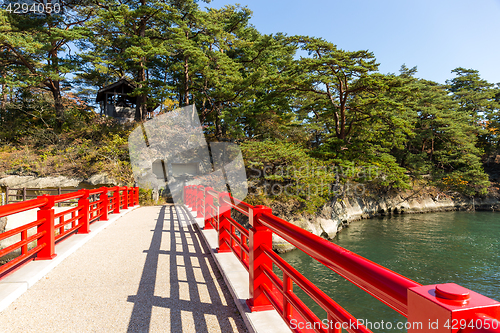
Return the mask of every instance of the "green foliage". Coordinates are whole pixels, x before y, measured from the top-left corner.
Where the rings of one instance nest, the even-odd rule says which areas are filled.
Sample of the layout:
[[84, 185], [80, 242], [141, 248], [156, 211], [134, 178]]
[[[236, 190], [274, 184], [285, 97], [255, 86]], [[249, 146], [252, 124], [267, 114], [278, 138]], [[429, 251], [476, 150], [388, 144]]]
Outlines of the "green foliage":
[[153, 198], [152, 191], [151, 189], [144, 189], [140, 188], [139, 191], [139, 205], [144, 206], [151, 206], [155, 205], [155, 204], [152, 198]]
[[458, 111], [468, 116], [469, 121], [471, 125], [475, 126], [478, 138], [478, 145], [482, 148], [489, 154], [496, 154], [499, 146], [499, 139], [498, 132], [500, 125], [498, 115], [500, 108], [500, 86], [492, 84], [481, 78], [477, 70], [460, 68], [456, 68], [451, 72], [456, 74], [456, 77], [447, 81], [448, 86], [448, 90], [452, 95], [453, 99], [458, 103]]
[[[137, 120], [143, 121], [146, 115], [166, 112], [178, 106], [196, 104], [208, 140], [241, 142], [254, 192], [251, 200], [262, 203], [274, 200], [291, 201], [303, 211], [313, 213], [328, 200], [351, 195], [348, 189], [362, 189], [356, 194], [365, 195], [367, 190], [408, 189], [412, 179], [431, 179], [430, 184], [469, 195], [485, 195], [489, 182], [482, 165], [482, 157], [497, 154], [500, 143], [500, 87], [482, 80], [477, 70], [458, 68], [451, 72], [456, 75], [444, 85], [416, 78], [417, 68], [401, 67], [400, 75], [379, 73], [375, 55], [368, 50], [348, 51], [320, 38], [306, 36], [264, 35], [249, 23], [252, 13], [249, 8], [238, 5], [202, 10], [196, 0], [171, 1], [159, 0], [130, 1], [102, 0], [95, 2], [65, 2], [66, 9], [62, 15], [14, 15], [0, 9], [0, 141], [3, 145], [1, 167], [3, 172], [38, 175], [63, 174], [82, 177], [104, 170], [123, 183], [132, 182], [126, 139], [134, 125], [120, 125], [110, 119], [98, 117], [88, 102], [99, 88], [124, 77], [134, 82], [138, 107]], [[308, 54], [297, 58], [298, 50]]]
[[53, 111], [53, 107], [45, 94], [35, 91], [24, 91], [19, 102], [13, 102], [9, 103], [3, 113], [0, 137], [2, 144], [2, 158], [0, 164], [0, 171], [4, 174], [12, 174], [38, 176], [42, 177], [63, 175], [76, 178], [87, 178], [97, 173], [106, 173], [117, 181], [126, 184], [133, 184], [129, 162], [127, 144], [127, 137], [131, 130], [131, 125], [121, 125], [110, 119], [101, 118], [94, 113], [89, 111], [87, 105], [76, 99], [64, 99], [65, 119], [63, 123], [59, 123]]
[[[433, 82], [420, 79], [413, 79], [404, 72], [400, 75], [406, 77], [408, 81], [407, 86], [410, 93], [406, 99], [405, 104], [407, 108], [406, 112], [412, 116], [413, 128], [404, 145], [391, 151], [402, 167], [408, 169], [415, 178], [425, 175], [431, 175], [436, 183], [442, 186], [450, 185], [450, 189], [457, 190], [467, 195], [484, 194], [489, 184], [486, 173], [484, 173], [480, 157], [482, 153], [477, 146], [477, 136], [481, 132], [476, 123], [470, 121], [470, 116], [461, 109], [454, 101], [455, 97], [449, 94], [445, 86]], [[466, 182], [460, 186], [451, 186], [457, 182], [448, 181], [449, 176], [454, 179], [458, 176]]]
[[[37, 14], [30, 12], [23, 14], [17, 14], [0, 8], [0, 84], [8, 85], [12, 88], [30, 88], [34, 87], [41, 88], [51, 93], [53, 106], [58, 126], [65, 120], [64, 107], [62, 103], [62, 92], [66, 84], [65, 79], [66, 75], [73, 72], [77, 69], [77, 63], [71, 54], [70, 44], [82, 38], [87, 31], [81, 24], [85, 21], [84, 17], [73, 15], [73, 9], [75, 5], [71, 0], [61, 4], [61, 13], [51, 13]], [[5, 1], [5, 6], [15, 1]]]
[[247, 169], [247, 176], [254, 191], [254, 201], [261, 201], [276, 200], [285, 202], [297, 200], [302, 210], [313, 213], [330, 197], [331, 184], [336, 181], [335, 174], [329, 173], [325, 162], [309, 156], [307, 150], [294, 143], [290, 143], [279, 141], [248, 141], [241, 145]]
[[488, 176], [484, 171], [480, 160], [478, 156], [471, 154], [465, 154], [454, 162], [458, 164], [462, 164], [461, 166], [449, 173], [441, 173], [441, 178], [435, 183], [439, 186], [445, 189], [451, 189], [470, 196], [479, 195], [485, 195], [490, 184]]
[[367, 194], [367, 188], [374, 189], [390, 186], [397, 188], [408, 188], [408, 177], [404, 174], [405, 170], [396, 163], [395, 158], [388, 154], [383, 154], [368, 161], [326, 160], [311, 156], [311, 150], [290, 142], [265, 140], [267, 141], [247, 141], [241, 145], [247, 169], [247, 176], [254, 196], [251, 200], [258, 202], [280, 201], [285, 202], [294, 201], [302, 212], [314, 213], [329, 200], [339, 197]]

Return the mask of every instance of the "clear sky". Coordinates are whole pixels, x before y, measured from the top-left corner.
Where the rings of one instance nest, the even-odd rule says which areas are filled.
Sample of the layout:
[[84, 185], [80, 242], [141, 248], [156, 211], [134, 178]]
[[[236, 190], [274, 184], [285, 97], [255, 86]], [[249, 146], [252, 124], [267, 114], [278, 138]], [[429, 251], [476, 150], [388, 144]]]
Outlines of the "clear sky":
[[200, 6], [219, 8], [229, 4], [239, 3], [253, 11], [252, 23], [261, 33], [270, 34], [281, 32], [291, 35], [304, 35], [321, 37], [343, 49], [352, 51], [366, 49], [372, 51], [380, 64], [379, 70], [383, 73], [398, 73], [400, 66], [405, 63], [408, 67], [418, 66], [417, 76], [442, 83], [453, 77], [451, 70], [457, 67], [464, 67], [479, 70], [481, 77], [492, 83], [500, 83], [500, 0], [312, 0], [308, 1], [304, 0], [213, 0], [210, 4], [200, 2]]

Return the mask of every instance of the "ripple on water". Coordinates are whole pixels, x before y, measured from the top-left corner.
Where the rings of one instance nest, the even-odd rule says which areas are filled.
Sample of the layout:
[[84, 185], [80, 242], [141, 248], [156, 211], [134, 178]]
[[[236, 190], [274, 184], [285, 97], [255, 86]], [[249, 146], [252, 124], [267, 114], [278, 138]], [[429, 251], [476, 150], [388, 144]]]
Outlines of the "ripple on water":
[[[500, 278], [500, 214], [492, 212], [446, 212], [415, 215], [406, 215], [353, 222], [350, 227], [340, 232], [333, 242], [341, 246], [422, 284], [429, 284], [453, 282], [500, 301], [500, 289], [498, 285]], [[301, 251], [293, 251], [282, 255], [284, 259], [296, 268], [347, 310], [357, 317], [369, 320], [373, 322], [382, 320], [394, 322], [405, 321], [405, 318], [339, 276], [319, 263], [311, 259]], [[308, 306], [323, 319], [325, 313], [303, 293], [297, 291], [298, 295], [303, 298]]]

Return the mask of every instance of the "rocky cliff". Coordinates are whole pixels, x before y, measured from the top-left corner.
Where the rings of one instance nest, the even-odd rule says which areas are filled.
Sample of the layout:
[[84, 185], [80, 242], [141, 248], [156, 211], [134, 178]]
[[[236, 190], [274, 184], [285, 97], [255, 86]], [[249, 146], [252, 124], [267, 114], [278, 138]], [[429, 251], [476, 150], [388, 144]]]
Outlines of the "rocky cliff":
[[[300, 216], [286, 219], [290, 222], [314, 234], [331, 240], [343, 228], [353, 221], [392, 214], [422, 213], [443, 211], [464, 210], [486, 210], [493, 211], [500, 210], [500, 199], [493, 195], [481, 198], [470, 198], [461, 196], [457, 194], [449, 195], [431, 190], [421, 194], [417, 194], [409, 192], [401, 192], [369, 197], [349, 197], [335, 202], [331, 202], [325, 205], [316, 217]], [[273, 248], [277, 251], [282, 253], [295, 249], [292, 245], [273, 234]]]
[[103, 186], [107, 186], [124, 185], [117, 182], [106, 174], [103, 173], [99, 174], [95, 174], [87, 179], [79, 179], [69, 178], [64, 176], [50, 177], [18, 176], [20, 175], [7, 175], [0, 179], [0, 186], [14, 188], [35, 188], [39, 189], [48, 188], [93, 188]]

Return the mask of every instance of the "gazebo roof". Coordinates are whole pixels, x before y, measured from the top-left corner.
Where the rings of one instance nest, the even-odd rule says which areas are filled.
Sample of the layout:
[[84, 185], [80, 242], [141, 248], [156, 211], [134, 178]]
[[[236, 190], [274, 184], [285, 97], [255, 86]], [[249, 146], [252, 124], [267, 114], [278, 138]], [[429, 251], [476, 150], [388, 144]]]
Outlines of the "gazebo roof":
[[118, 92], [122, 92], [126, 94], [130, 93], [136, 88], [136, 84], [127, 80], [126, 78], [122, 78], [116, 82], [102, 88], [98, 91], [96, 99], [96, 102], [99, 102], [105, 99], [106, 94], [104, 93], [108, 92], [112, 92], [116, 91]]

